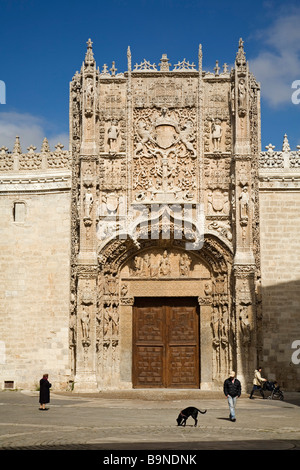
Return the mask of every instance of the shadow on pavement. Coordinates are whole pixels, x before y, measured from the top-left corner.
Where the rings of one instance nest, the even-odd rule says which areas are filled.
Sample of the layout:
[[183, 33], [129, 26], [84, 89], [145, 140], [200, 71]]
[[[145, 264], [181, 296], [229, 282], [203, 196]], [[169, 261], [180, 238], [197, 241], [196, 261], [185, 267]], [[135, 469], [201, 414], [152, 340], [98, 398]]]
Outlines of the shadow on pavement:
[[238, 441], [216, 441], [182, 442], [158, 442], [122, 443], [106, 443], [84, 444], [72, 444], [49, 446], [45, 445], [30, 447], [4, 448], [0, 449], [6, 451], [12, 450], [25, 451], [27, 455], [29, 451], [43, 450], [44, 451], [103, 451], [98, 456], [105, 455], [110, 451], [116, 451], [116, 456], [119, 456], [118, 451], [123, 450], [128, 452], [121, 455], [137, 455], [138, 457], [149, 454], [149, 452], [138, 453], [141, 451], [153, 451], [159, 453], [167, 451], [179, 455], [181, 451], [214, 450], [300, 450], [300, 440], [272, 440], [268, 441], [262, 440], [240, 440]]

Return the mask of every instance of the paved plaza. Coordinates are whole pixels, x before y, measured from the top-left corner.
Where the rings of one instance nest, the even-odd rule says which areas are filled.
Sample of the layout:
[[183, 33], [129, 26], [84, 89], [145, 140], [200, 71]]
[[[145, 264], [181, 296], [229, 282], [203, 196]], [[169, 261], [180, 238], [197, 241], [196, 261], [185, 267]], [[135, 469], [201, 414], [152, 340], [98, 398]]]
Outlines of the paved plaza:
[[[285, 401], [256, 398], [250, 401], [246, 394], [238, 400], [236, 422], [230, 422], [227, 400], [220, 394], [197, 391], [142, 390], [133, 390], [129, 392], [104, 392], [92, 395], [52, 392], [48, 411], [39, 411], [38, 392], [32, 391], [5, 391], [0, 392], [0, 450], [69, 450], [160, 451], [223, 450], [300, 450], [300, 393], [285, 393]], [[183, 408], [189, 405], [208, 410], [206, 414], [198, 416], [198, 426], [194, 428], [192, 418], [188, 419], [186, 428], [177, 426], [176, 417]]]

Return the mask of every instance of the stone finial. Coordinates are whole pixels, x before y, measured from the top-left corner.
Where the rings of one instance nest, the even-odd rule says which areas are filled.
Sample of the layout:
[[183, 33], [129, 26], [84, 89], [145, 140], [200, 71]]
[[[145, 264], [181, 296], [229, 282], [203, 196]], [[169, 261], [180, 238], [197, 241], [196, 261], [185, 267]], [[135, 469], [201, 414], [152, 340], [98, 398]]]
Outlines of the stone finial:
[[4, 155], [6, 155], [7, 151], [8, 153], [8, 148], [4, 146], [3, 145], [0, 149], [0, 153]]
[[229, 64], [225, 63], [223, 65], [223, 72], [224, 74], [228, 73], [228, 65]]
[[289, 142], [287, 137], [287, 133], [286, 135], [285, 133], [282, 147], [282, 151], [285, 152], [290, 152], [291, 149], [290, 148]]
[[22, 154], [21, 146], [20, 144], [20, 140], [19, 136], [16, 136], [16, 138], [13, 150], [13, 154], [18, 154], [18, 155]]
[[115, 66], [115, 61], [112, 62], [112, 67], [110, 68], [111, 76], [115, 76], [116, 75], [116, 71], [118, 70]]
[[270, 143], [265, 147], [267, 149], [267, 153], [271, 155], [274, 153], [275, 146]]
[[128, 46], [127, 51], [127, 57], [128, 67], [128, 71], [131, 71], [132, 66], [131, 61], [131, 53], [130, 46]]
[[87, 44], [87, 51], [85, 57], [85, 65], [94, 65], [95, 63], [93, 51], [92, 47], [93, 41], [92, 43], [91, 39], [88, 39]]
[[60, 143], [57, 143], [57, 145], [55, 145], [56, 152], [61, 152], [64, 147], [64, 145]]
[[198, 64], [199, 72], [202, 72], [202, 61], [203, 57], [202, 48], [202, 44], [199, 44], [198, 55]]
[[169, 63], [169, 59], [167, 58], [167, 54], [163, 53], [165, 54], [162, 54], [162, 59], [161, 57], [159, 65], [160, 67], [160, 71], [165, 71], [163, 72], [169, 71], [169, 67], [171, 66], [171, 63]]
[[36, 148], [35, 146], [31, 145], [27, 148], [29, 154], [33, 154], [35, 152]]
[[44, 138], [42, 145], [41, 150], [42, 153], [46, 153], [50, 152], [50, 148], [47, 138]]
[[236, 62], [237, 66], [241, 66], [246, 65], [246, 58], [244, 50], [244, 42], [241, 37], [239, 41], [239, 46], [238, 51], [236, 55]]

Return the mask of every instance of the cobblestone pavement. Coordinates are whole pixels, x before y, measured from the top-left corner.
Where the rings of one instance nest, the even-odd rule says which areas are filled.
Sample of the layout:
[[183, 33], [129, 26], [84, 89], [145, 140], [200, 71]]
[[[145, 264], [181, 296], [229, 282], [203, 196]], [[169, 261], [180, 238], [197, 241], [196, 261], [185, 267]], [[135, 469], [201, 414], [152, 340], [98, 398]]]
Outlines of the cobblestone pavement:
[[[237, 422], [230, 422], [227, 401], [220, 395], [213, 396], [198, 391], [166, 392], [157, 390], [152, 392], [112, 393], [100, 393], [96, 395], [78, 395], [70, 393], [52, 393], [48, 411], [39, 411], [38, 392], [22, 391], [0, 391], [0, 450], [155, 450], [174, 451], [222, 449], [245, 450], [300, 450], [300, 393], [285, 394], [285, 401], [279, 401], [257, 398], [249, 400], [248, 396], [239, 398], [236, 411], [237, 415]], [[192, 418], [188, 419], [186, 427], [178, 427], [175, 420], [181, 409], [191, 405], [208, 411], [205, 415], [198, 415], [198, 426], [194, 428]]]

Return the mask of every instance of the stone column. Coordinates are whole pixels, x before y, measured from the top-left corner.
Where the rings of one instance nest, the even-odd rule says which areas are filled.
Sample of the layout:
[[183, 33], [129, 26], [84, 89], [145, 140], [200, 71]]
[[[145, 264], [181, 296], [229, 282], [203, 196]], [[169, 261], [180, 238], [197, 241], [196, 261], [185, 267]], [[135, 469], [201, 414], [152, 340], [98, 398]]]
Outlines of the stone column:
[[79, 161], [79, 196], [78, 200], [79, 232], [79, 251], [77, 259], [77, 335], [75, 391], [97, 391], [97, 384], [95, 371], [96, 351], [96, 318], [97, 298], [96, 294], [97, 278], [96, 221], [96, 184], [98, 148], [97, 143], [96, 117], [98, 102], [98, 77], [92, 49], [92, 43], [89, 39], [86, 57], [81, 69], [82, 79], [82, 136]]
[[211, 298], [198, 297], [198, 301], [200, 308], [200, 384], [201, 390], [212, 390], [213, 386], [213, 351], [211, 325], [211, 317], [212, 307]]
[[244, 392], [247, 385], [251, 383], [252, 375], [256, 365], [256, 322], [255, 301], [252, 297], [255, 290], [255, 259], [253, 249], [253, 216], [254, 212], [252, 170], [252, 160], [250, 132], [250, 84], [248, 64], [246, 60], [242, 40], [240, 40], [238, 53], [236, 57], [232, 88], [234, 99], [232, 110], [234, 125], [234, 166], [233, 175], [235, 195], [234, 207], [235, 211], [235, 248], [233, 272], [234, 278], [236, 318], [237, 326], [236, 338], [237, 360], [237, 375], [242, 383]]
[[96, 294], [97, 282], [96, 284], [97, 274], [96, 269], [92, 267], [82, 267], [79, 269], [77, 293], [77, 329], [76, 372], [74, 390], [77, 392], [86, 392], [97, 391], [96, 370], [96, 357], [95, 353], [96, 349], [96, 311], [97, 305]]

